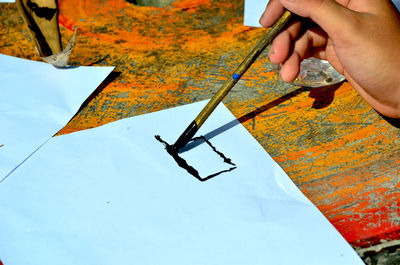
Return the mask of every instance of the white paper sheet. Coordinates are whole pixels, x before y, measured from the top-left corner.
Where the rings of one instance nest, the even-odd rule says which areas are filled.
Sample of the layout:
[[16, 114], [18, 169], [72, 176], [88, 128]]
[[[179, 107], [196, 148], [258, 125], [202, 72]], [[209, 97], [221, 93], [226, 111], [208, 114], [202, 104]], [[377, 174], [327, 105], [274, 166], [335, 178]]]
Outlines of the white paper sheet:
[[[259, 20], [267, 5], [269, 1], [270, 0], [245, 0], [244, 13], [244, 25], [249, 26], [257, 27], [261, 27], [260, 23], [259, 25]], [[392, 0], [392, 1], [397, 8], [399, 11], [400, 9], [400, 0]]]
[[265, 9], [269, 0], [245, 0], [244, 13], [244, 25], [246, 26], [261, 27], [260, 23], [259, 25], [259, 20]]
[[[355, 265], [363, 263], [354, 251], [328, 221], [301, 193], [282, 170], [225, 107], [221, 103], [197, 134], [206, 135], [214, 147], [231, 159], [238, 166], [235, 170], [217, 176], [205, 182], [199, 181], [177, 165], [154, 135], [159, 134], [166, 141], [172, 143], [204, 106], [205, 101], [172, 109], [122, 120], [97, 128], [53, 138], [0, 185], [0, 258], [5, 265], [107, 265], [111, 264], [126, 265], [130, 264], [151, 265], [169, 264], [178, 265], [248, 265], [272, 264], [277, 265]], [[214, 172], [215, 155], [204, 143], [182, 154], [190, 164], [198, 164], [198, 168]]]
[[87, 97], [94, 91], [113, 69], [113, 67], [78, 67], [66, 69], [58, 69], [46, 63], [31, 61], [0, 54], [0, 131], [0, 181], [59, 130], [70, 120]]

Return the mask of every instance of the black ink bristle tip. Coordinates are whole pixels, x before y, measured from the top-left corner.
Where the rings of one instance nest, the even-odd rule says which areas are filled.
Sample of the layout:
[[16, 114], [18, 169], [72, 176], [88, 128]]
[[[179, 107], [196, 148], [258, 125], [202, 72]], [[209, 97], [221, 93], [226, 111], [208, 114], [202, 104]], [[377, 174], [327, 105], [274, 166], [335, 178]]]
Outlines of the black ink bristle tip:
[[179, 147], [178, 149], [175, 145], [171, 145], [167, 147], [167, 148], [168, 153], [178, 153], [179, 149]]
[[177, 152], [187, 144], [193, 137], [198, 130], [198, 127], [195, 121], [193, 121], [186, 129], [178, 139], [173, 146]]

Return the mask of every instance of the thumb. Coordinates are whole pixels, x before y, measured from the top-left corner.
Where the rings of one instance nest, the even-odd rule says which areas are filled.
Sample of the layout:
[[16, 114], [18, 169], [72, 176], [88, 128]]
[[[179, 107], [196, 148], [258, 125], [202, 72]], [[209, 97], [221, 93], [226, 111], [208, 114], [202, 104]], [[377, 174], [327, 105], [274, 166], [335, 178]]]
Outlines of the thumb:
[[316, 23], [332, 38], [343, 36], [343, 32], [347, 35], [354, 27], [357, 23], [352, 23], [356, 18], [358, 13], [343, 6], [338, 3], [334, 0], [279, 0], [284, 7], [293, 13], [303, 17], [309, 18]]

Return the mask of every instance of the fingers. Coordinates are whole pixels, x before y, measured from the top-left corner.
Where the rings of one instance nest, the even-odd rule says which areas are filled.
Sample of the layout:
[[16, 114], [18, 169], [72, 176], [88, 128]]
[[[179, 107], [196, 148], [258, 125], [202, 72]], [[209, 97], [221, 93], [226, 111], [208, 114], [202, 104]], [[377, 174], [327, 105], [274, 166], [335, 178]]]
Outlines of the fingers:
[[318, 28], [321, 30], [316, 30], [310, 29], [307, 23], [298, 21], [294, 22], [276, 37], [272, 44], [269, 55], [271, 62], [283, 65], [281, 69], [281, 79], [287, 82], [293, 81], [298, 75], [301, 61], [305, 58], [312, 56], [325, 59], [327, 57], [326, 50], [328, 35], [332, 41], [341, 45], [346, 45], [351, 36], [359, 30], [360, 21], [360, 13], [346, 8], [349, 0], [271, 0], [268, 5], [260, 20], [260, 24], [266, 27], [271, 27], [286, 9], [302, 17], [305, 17], [316, 23], [318, 27], [314, 25], [314, 29]]
[[276, 20], [278, 20], [280, 16], [284, 13], [285, 9], [282, 5], [278, 0], [270, 0], [267, 5], [266, 9], [261, 17], [259, 22], [262, 26], [266, 27], [270, 27], [274, 24]]
[[[281, 16], [285, 9], [286, 9], [300, 16], [309, 18], [315, 22], [334, 39], [339, 38], [343, 39], [349, 36], [348, 32], [353, 32], [357, 30], [357, 16], [358, 12], [349, 9], [344, 6], [348, 4], [349, 0], [275, 0], [271, 0], [268, 4], [260, 20], [260, 24], [266, 27], [271, 27], [277, 19]], [[374, 2], [381, 2], [379, 1], [371, 1]]]
[[284, 62], [288, 56], [292, 45], [291, 44], [298, 36], [301, 30], [301, 23], [300, 21], [296, 21], [289, 25], [287, 29], [276, 36], [271, 45], [270, 51], [269, 58], [272, 63], [279, 64]]
[[291, 82], [295, 80], [299, 73], [300, 69], [300, 64], [303, 59], [309, 56], [310, 47], [312, 43], [307, 34], [303, 34], [299, 39], [297, 39], [294, 43], [292, 51], [287, 58], [283, 63], [280, 74], [281, 79], [286, 82]]
[[[317, 28], [313, 28], [303, 33], [295, 39], [291, 46], [289, 47], [290, 43], [284, 38], [288, 38], [292, 37], [289, 33], [285, 34], [281, 34], [276, 40], [273, 45], [278, 45], [270, 47], [274, 51], [272, 55], [271, 53], [270, 60], [274, 63], [279, 64], [283, 64], [281, 71], [281, 78], [283, 81], [290, 82], [294, 80], [299, 73], [300, 68], [300, 64], [303, 59], [313, 56], [319, 58], [325, 59], [325, 55], [324, 51], [327, 44], [327, 39], [325, 34]], [[289, 44], [285, 47], [283, 43]]]
[[280, 78], [285, 82], [293, 82], [296, 78], [298, 75], [300, 71], [300, 67], [301, 59], [299, 54], [295, 53], [293, 53], [283, 65], [280, 71]]
[[342, 33], [352, 32], [356, 23], [354, 23], [354, 19], [357, 12], [350, 10], [343, 6], [339, 3], [333, 0], [279, 0], [283, 7], [296, 14], [300, 16], [309, 18], [316, 23], [326, 32], [333, 38], [342, 38]]

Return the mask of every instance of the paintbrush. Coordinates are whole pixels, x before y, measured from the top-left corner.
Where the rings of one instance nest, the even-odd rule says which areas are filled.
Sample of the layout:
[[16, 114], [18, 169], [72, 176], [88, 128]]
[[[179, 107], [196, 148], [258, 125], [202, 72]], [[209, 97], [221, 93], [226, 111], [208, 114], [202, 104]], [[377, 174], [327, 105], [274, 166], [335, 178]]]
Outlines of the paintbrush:
[[286, 10], [281, 17], [275, 23], [265, 35], [258, 43], [255, 47], [247, 56], [242, 63], [238, 66], [234, 72], [217, 92], [211, 99], [194, 120], [179, 137], [173, 146], [171, 146], [174, 151], [177, 152], [182, 148], [189, 142], [205, 121], [211, 114], [222, 100], [252, 64], [277, 35], [288, 23], [292, 15], [292, 13]]

